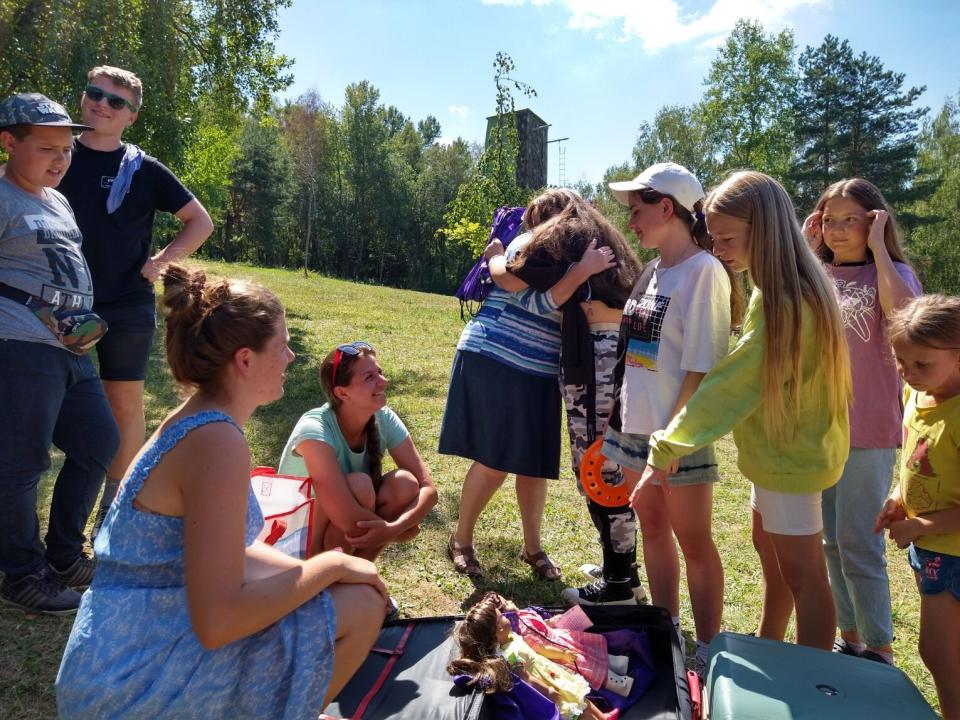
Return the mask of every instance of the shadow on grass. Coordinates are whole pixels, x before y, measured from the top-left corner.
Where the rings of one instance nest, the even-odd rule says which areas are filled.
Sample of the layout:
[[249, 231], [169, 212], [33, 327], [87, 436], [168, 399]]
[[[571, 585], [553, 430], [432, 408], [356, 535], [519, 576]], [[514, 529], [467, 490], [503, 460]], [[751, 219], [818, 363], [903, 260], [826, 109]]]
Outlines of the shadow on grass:
[[389, 392], [394, 395], [410, 395], [420, 398], [433, 398], [446, 397], [449, 377], [445, 374], [410, 368], [406, 368], [392, 373], [386, 371], [390, 381]]

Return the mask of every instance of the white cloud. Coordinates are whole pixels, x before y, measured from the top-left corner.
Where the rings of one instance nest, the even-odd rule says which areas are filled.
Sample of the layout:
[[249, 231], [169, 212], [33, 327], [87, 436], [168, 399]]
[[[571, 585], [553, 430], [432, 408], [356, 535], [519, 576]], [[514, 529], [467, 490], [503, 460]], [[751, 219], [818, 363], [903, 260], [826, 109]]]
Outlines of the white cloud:
[[[568, 27], [601, 37], [614, 37], [622, 41], [638, 39], [646, 52], [655, 52], [670, 46], [695, 41], [705, 45], [712, 44], [732, 29], [739, 18], [757, 19], [766, 27], [780, 27], [785, 25], [789, 14], [800, 7], [828, 3], [832, 0], [716, 0], [705, 10], [695, 13], [685, 13], [678, 0], [554, 0], [569, 13]], [[522, 5], [528, 0], [482, 0], [483, 4]], [[534, 4], [547, 4], [552, 0], [529, 0]]]
[[449, 105], [448, 110], [449, 114], [456, 116], [462, 117], [466, 117], [470, 113], [470, 109], [468, 106], [460, 105]]

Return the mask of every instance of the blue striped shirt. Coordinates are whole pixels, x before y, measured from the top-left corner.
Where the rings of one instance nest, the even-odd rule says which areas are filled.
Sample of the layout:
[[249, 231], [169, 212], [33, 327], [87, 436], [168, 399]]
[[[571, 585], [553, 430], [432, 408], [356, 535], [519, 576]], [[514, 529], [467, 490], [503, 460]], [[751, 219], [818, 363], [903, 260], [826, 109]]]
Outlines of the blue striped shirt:
[[517, 293], [510, 293], [495, 287], [483, 304], [479, 312], [464, 328], [457, 346], [460, 351], [477, 353], [508, 365], [524, 373], [553, 378], [557, 377], [559, 372], [560, 334], [560, 310], [549, 292], [537, 292], [529, 288]]

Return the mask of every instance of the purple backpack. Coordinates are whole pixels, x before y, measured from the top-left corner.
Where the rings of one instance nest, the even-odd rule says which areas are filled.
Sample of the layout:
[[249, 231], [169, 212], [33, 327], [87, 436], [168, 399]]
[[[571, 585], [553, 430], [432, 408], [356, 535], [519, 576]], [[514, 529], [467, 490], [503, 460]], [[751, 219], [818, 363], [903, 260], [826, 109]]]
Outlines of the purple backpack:
[[[479, 306], [474, 310], [471, 303], [477, 303], [481, 304], [488, 295], [493, 286], [486, 260], [481, 257], [473, 266], [467, 274], [454, 295], [461, 301], [461, 316], [462, 318], [465, 305], [472, 316], [479, 310]], [[502, 206], [495, 212], [488, 242], [498, 238], [505, 247], [520, 233], [524, 208], [518, 207]]]

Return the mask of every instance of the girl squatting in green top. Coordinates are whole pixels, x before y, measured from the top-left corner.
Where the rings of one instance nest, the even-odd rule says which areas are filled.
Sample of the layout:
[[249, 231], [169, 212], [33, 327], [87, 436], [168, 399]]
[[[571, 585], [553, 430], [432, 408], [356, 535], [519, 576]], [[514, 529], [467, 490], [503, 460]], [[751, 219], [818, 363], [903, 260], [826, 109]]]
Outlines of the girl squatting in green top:
[[736, 348], [707, 374], [692, 397], [666, 428], [651, 435], [649, 462], [637, 488], [655, 480], [669, 493], [668, 470], [675, 459], [690, 454], [733, 429], [740, 471], [753, 483], [751, 499], [754, 543], [760, 557], [764, 591], [759, 636], [782, 641], [792, 609], [796, 607], [798, 644], [831, 649], [836, 617], [823, 554], [820, 492], [840, 479], [849, 448], [848, 404], [851, 388], [849, 357], [834, 290], [822, 267], [804, 242], [789, 196], [777, 181], [759, 172], [746, 171], [733, 174], [707, 197], [704, 207], [708, 229], [714, 240], [714, 254], [734, 271], [748, 270], [755, 287]]

